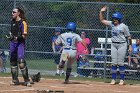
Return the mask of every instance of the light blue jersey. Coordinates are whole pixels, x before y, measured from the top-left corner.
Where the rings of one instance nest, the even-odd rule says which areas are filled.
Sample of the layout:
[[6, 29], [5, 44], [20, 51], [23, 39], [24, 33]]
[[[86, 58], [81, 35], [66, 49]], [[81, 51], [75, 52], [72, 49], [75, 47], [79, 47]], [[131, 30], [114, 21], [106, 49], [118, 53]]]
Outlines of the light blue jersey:
[[75, 33], [70, 32], [66, 32], [62, 34], [58, 37], [57, 41], [58, 43], [62, 43], [63, 44], [63, 48], [67, 48], [76, 49], [76, 44], [78, 41], [82, 41], [81, 37], [77, 34]]
[[126, 37], [130, 36], [130, 35], [129, 31], [128, 26], [127, 26], [123, 23], [122, 23], [117, 26], [113, 26], [115, 25], [111, 22], [113, 21], [108, 21], [109, 26], [113, 29], [111, 31], [112, 37], [111, 38], [112, 42], [126, 42]]

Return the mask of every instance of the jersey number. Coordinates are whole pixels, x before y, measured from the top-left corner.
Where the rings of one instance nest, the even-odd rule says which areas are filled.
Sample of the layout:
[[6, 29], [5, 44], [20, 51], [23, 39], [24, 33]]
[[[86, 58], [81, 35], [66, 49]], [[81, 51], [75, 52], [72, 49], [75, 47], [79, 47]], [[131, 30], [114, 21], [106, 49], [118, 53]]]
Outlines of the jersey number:
[[112, 36], [117, 36], [118, 34], [119, 33], [113, 32], [112, 31]]
[[70, 46], [72, 45], [72, 38], [67, 38], [67, 45]]

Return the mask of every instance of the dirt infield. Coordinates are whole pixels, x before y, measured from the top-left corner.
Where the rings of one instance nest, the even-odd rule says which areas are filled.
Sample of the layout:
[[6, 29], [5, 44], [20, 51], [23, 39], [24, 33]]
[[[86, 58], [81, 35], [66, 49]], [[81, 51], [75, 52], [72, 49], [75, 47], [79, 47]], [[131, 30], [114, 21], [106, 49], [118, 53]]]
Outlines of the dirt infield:
[[[11, 78], [9, 77], [0, 77], [0, 93], [140, 93], [140, 85], [126, 85], [122, 86], [116, 85], [111, 85], [108, 83], [89, 81], [75, 81], [71, 80], [70, 83], [71, 84], [63, 84], [63, 80], [51, 79], [40, 79], [42, 80], [38, 83], [33, 84], [32, 87], [28, 87], [21, 85], [23, 84], [16, 86], [10, 86], [10, 84]], [[55, 90], [56, 92], [47, 92], [47, 90], [53, 90], [53, 91]], [[22, 82], [23, 81], [21, 77], [20, 80]], [[59, 90], [64, 90], [62, 91]]]

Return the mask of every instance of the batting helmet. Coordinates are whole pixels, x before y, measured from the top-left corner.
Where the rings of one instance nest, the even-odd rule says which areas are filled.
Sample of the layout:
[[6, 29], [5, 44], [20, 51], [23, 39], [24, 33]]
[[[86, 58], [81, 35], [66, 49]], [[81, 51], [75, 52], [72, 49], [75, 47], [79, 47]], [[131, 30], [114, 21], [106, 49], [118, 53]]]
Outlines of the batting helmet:
[[118, 19], [116, 20], [121, 21], [122, 17], [122, 14], [119, 12], [115, 12], [117, 13], [112, 14], [112, 19]]
[[67, 30], [70, 31], [76, 31], [76, 23], [72, 22], [69, 22], [66, 27]]

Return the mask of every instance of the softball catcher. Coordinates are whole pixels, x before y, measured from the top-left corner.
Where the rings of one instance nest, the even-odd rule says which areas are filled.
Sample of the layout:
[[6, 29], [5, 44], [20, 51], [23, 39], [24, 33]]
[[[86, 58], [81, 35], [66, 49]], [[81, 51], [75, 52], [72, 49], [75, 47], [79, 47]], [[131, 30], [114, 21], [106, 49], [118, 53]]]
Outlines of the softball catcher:
[[[111, 27], [112, 30], [111, 31], [112, 35], [111, 40], [112, 40], [111, 49], [112, 65], [111, 70], [112, 74], [112, 78], [111, 85], [117, 84], [116, 83], [116, 79], [117, 67], [119, 67], [120, 77], [120, 81], [119, 85], [124, 85], [124, 76], [125, 70], [124, 61], [127, 51], [127, 44], [128, 46], [129, 44], [129, 48], [128, 51], [131, 52], [132, 50], [132, 42], [128, 27], [129, 26], [127, 26], [123, 23], [122, 22], [122, 14], [120, 12], [116, 12], [112, 14], [112, 21], [105, 20], [103, 16], [103, 12], [105, 12], [107, 8], [106, 6], [104, 7], [100, 10], [99, 18], [102, 24], [103, 22], [103, 24], [108, 26]], [[128, 44], [127, 43], [128, 40]]]
[[25, 82], [24, 81], [25, 86], [31, 86], [28, 74], [28, 70], [25, 59], [24, 59], [25, 43], [26, 38], [27, 34], [27, 25], [26, 20], [24, 16], [24, 11], [22, 9], [18, 8], [14, 8], [12, 12], [11, 30], [9, 34], [10, 35], [5, 36], [10, 40], [10, 61], [11, 67], [12, 81], [12, 85], [17, 85], [19, 84], [18, 75], [18, 67], [20, 68], [21, 72]]
[[87, 50], [87, 49], [86, 45], [82, 39], [81, 39], [79, 35], [75, 33], [76, 31], [76, 24], [73, 22], [69, 22], [66, 27], [67, 32], [64, 33], [60, 35], [57, 39], [55, 43], [58, 45], [59, 44], [63, 44], [63, 50], [61, 56], [61, 61], [59, 65], [60, 68], [63, 68], [66, 61], [67, 61], [67, 65], [66, 76], [64, 84], [65, 82], [65, 84], [69, 83], [69, 77], [71, 73], [72, 67], [72, 65], [76, 58], [76, 44], [78, 41], [82, 43], [84, 45], [85, 49], [86, 52]]

